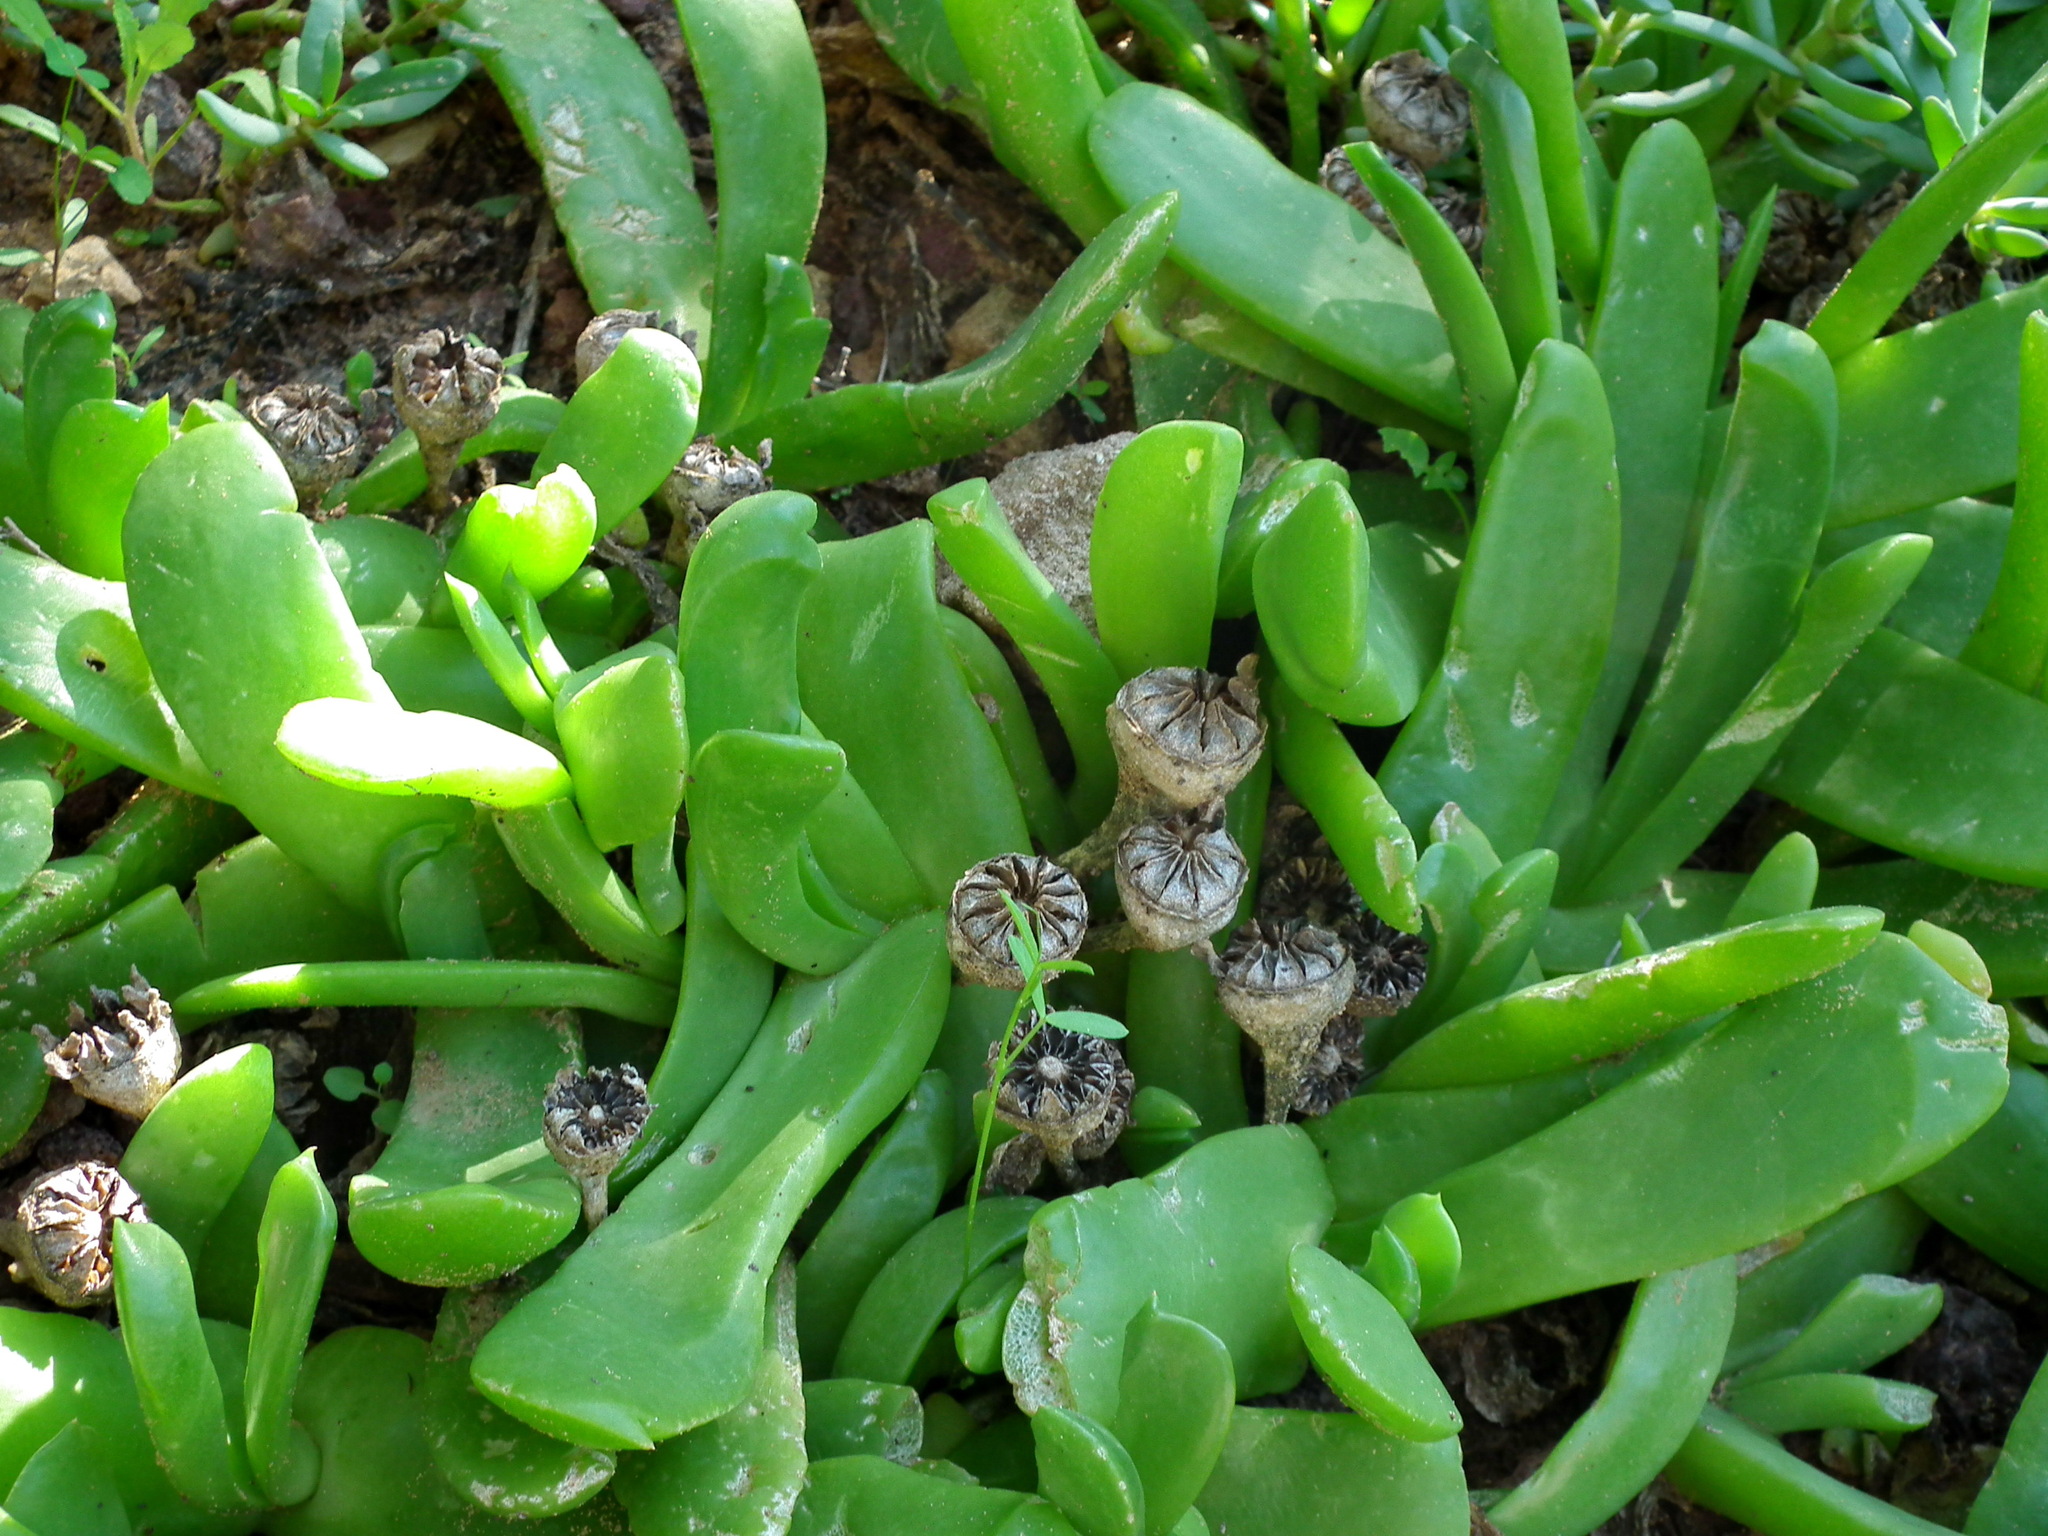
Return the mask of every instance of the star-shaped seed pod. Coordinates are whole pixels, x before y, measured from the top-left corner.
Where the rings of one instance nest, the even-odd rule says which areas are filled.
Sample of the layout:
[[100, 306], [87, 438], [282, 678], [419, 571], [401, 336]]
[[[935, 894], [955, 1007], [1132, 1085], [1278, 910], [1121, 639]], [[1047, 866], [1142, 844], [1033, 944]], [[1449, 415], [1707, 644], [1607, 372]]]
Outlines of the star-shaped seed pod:
[[65, 1308], [82, 1308], [109, 1300], [112, 1290], [113, 1231], [116, 1221], [148, 1221], [145, 1204], [111, 1164], [85, 1161], [43, 1174], [32, 1182], [20, 1199], [13, 1226], [6, 1231], [7, 1247], [17, 1255], [9, 1274]]
[[292, 383], [257, 397], [249, 406], [249, 418], [275, 449], [297, 492], [302, 511], [316, 511], [327, 490], [356, 473], [365, 456], [366, 444], [356, 410], [343, 395], [320, 384]]
[[1122, 685], [1107, 715], [1107, 726], [1125, 787], [1159, 804], [1190, 809], [1210, 804], [1228, 794], [1253, 768], [1263, 748], [1267, 731], [1260, 715], [1255, 656], [1248, 656], [1230, 678], [1195, 668], [1157, 668], [1140, 674]]
[[1464, 147], [1471, 125], [1471, 106], [1465, 87], [1448, 71], [1412, 49], [1391, 55], [1370, 67], [1361, 78], [1359, 89], [1368, 131], [1376, 143], [1399, 152], [1425, 170], [1457, 155]]
[[1087, 931], [1089, 912], [1085, 893], [1072, 875], [1047, 857], [1008, 853], [976, 864], [956, 883], [950, 903], [947, 934], [949, 952], [962, 977], [971, 984], [1013, 990], [1024, 986], [1024, 977], [1008, 948], [1017, 927], [1003, 898], [1008, 897], [1031, 920], [1042, 956], [1049, 961], [1066, 960], [1078, 953]]
[[1218, 996], [1226, 1012], [1259, 1047], [1265, 1067], [1265, 1122], [1284, 1123], [1308, 1077], [1327, 1023], [1344, 1010], [1352, 995], [1356, 976], [1354, 964], [1342, 940], [1334, 932], [1296, 919], [1277, 922], [1255, 919], [1240, 926], [1216, 964]]
[[170, 1007], [133, 967], [130, 982], [118, 992], [97, 988], [91, 989], [92, 1015], [73, 1002], [65, 1020], [69, 1033], [60, 1039], [38, 1024], [33, 1036], [44, 1053], [44, 1066], [51, 1076], [70, 1084], [78, 1094], [137, 1121], [146, 1117], [177, 1079], [182, 1063], [182, 1045]]
[[1335, 926], [1353, 957], [1357, 971], [1357, 983], [1349, 1010], [1355, 1017], [1384, 1017], [1396, 1014], [1413, 1002], [1427, 980], [1429, 945], [1422, 937], [1393, 928], [1370, 912], [1360, 912], [1339, 921]]
[[450, 485], [463, 443], [489, 425], [497, 413], [503, 379], [503, 362], [494, 350], [470, 342], [449, 330], [426, 330], [395, 350], [391, 383], [398, 417], [417, 436], [427, 477], [429, 505], [437, 516], [446, 512], [453, 501]]
[[1115, 882], [1130, 928], [1143, 948], [1158, 951], [1181, 949], [1201, 943], [1229, 922], [1247, 880], [1247, 862], [1224, 827], [1220, 804], [1211, 810], [1184, 812], [1171, 817], [1142, 822], [1126, 831], [1116, 846]]
[[[1120, 1051], [1107, 1040], [1045, 1024], [1036, 1030], [996, 1089], [995, 1112], [999, 1118], [1039, 1141], [1061, 1179], [1071, 1188], [1083, 1181], [1080, 1162], [1103, 1155], [1125, 1128], [1135, 1081]], [[996, 1067], [1000, 1041], [990, 1049], [989, 1067]]]
[[550, 1153], [580, 1187], [586, 1224], [593, 1229], [607, 1217], [609, 1206], [608, 1178], [643, 1129], [651, 1109], [644, 1080], [634, 1066], [623, 1065], [615, 1069], [601, 1068], [582, 1073], [572, 1068], [561, 1068], [543, 1098], [543, 1137]]

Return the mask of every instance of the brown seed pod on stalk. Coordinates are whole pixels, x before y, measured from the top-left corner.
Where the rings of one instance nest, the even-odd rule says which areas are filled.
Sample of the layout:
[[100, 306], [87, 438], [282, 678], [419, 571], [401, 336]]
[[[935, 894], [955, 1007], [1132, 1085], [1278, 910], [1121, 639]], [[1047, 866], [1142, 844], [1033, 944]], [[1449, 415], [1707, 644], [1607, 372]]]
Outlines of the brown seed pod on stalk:
[[342, 394], [315, 383], [292, 383], [259, 396], [249, 405], [249, 418], [275, 449], [298, 495], [301, 510], [315, 511], [328, 490], [356, 473], [365, 458], [366, 444], [356, 410]]
[[579, 1185], [587, 1227], [594, 1228], [607, 1217], [609, 1206], [608, 1178], [643, 1129], [651, 1110], [644, 1080], [634, 1066], [623, 1065], [615, 1069], [561, 1069], [543, 1098], [543, 1135], [548, 1151]]
[[398, 417], [417, 437], [428, 484], [428, 504], [435, 518], [444, 515], [452, 506], [451, 484], [463, 443], [489, 425], [498, 412], [504, 370], [499, 354], [448, 331], [426, 330], [395, 350], [391, 383]]
[[[1083, 1179], [1080, 1162], [1103, 1155], [1125, 1128], [1135, 1080], [1119, 1050], [1107, 1040], [1045, 1024], [1032, 1035], [997, 1088], [994, 1108], [998, 1117], [1037, 1140], [1067, 1186], [1076, 1187]], [[988, 1063], [991, 1070], [998, 1064], [1000, 1042], [991, 1047]]]
[[1333, 932], [1296, 919], [1279, 922], [1254, 919], [1240, 927], [1215, 965], [1218, 995], [1227, 1014], [1258, 1044], [1265, 1067], [1265, 1122], [1284, 1123], [1310, 1073], [1327, 1023], [1343, 1011], [1353, 994], [1356, 968], [1342, 940]]
[[1376, 143], [1399, 152], [1423, 170], [1456, 156], [1464, 148], [1471, 124], [1470, 101], [1463, 83], [1422, 54], [1411, 50], [1393, 54], [1372, 65], [1361, 78], [1359, 89], [1367, 128]]
[[1141, 823], [1127, 831], [1117, 844], [1115, 879], [1128, 923], [1142, 947], [1160, 951], [1180, 949], [1204, 942], [1230, 920], [1249, 874], [1245, 858], [1224, 827], [1220, 801], [1210, 808]]
[[1231, 678], [1194, 668], [1156, 668], [1134, 677], [1121, 687], [1107, 715], [1107, 726], [1123, 779], [1134, 793], [1166, 806], [1194, 809], [1226, 796], [1251, 771], [1263, 749], [1266, 731], [1259, 709], [1255, 656], [1248, 656]]

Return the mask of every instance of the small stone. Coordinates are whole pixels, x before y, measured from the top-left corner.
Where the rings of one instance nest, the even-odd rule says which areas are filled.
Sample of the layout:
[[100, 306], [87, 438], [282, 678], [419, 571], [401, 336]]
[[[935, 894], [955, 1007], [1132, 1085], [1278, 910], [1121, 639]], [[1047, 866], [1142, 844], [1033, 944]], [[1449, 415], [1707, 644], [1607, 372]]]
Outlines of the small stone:
[[137, 284], [103, 238], [97, 235], [87, 235], [74, 242], [64, 251], [53, 294], [50, 277], [50, 252], [44, 251], [45, 262], [28, 283], [24, 298], [33, 305], [78, 297], [97, 291], [105, 292], [116, 309], [137, 305], [143, 297]]

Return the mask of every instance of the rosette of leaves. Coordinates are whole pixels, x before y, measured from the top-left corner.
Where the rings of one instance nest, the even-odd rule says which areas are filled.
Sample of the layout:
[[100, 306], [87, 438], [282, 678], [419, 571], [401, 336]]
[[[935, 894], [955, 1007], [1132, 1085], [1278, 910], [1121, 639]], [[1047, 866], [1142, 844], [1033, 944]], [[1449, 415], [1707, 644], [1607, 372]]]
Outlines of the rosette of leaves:
[[[459, 50], [428, 57], [405, 45], [381, 48], [348, 67], [345, 56], [346, 7], [342, 0], [311, 0], [300, 35], [283, 44], [275, 73], [253, 68], [236, 71], [195, 97], [199, 113], [222, 134], [224, 173], [246, 172], [256, 159], [308, 147], [353, 176], [374, 181], [390, 174], [379, 156], [343, 135], [350, 131], [387, 127], [420, 117], [440, 104], [471, 72], [473, 57]], [[235, 101], [223, 94], [237, 88]]]

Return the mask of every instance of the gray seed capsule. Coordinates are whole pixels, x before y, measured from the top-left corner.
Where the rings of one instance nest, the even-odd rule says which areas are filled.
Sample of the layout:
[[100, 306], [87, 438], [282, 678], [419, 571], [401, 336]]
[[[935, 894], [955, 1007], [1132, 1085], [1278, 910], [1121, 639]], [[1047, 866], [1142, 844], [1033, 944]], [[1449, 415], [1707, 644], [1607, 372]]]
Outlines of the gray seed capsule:
[[9, 1234], [18, 1259], [9, 1269], [15, 1280], [32, 1285], [59, 1306], [78, 1308], [98, 1304], [111, 1298], [114, 1227], [118, 1221], [147, 1221], [146, 1205], [112, 1165], [87, 1161], [44, 1174], [30, 1184], [16, 1211], [17, 1232]]
[[1013, 990], [1023, 987], [1024, 978], [1009, 951], [1009, 939], [1017, 930], [1004, 899], [1005, 895], [1031, 919], [1043, 957], [1062, 961], [1078, 953], [1087, 930], [1089, 913], [1085, 893], [1071, 874], [1048, 858], [1008, 853], [975, 865], [957, 882], [950, 902], [947, 938], [951, 957], [965, 979], [974, 984]]
[[1193, 668], [1156, 668], [1136, 676], [1121, 687], [1107, 715], [1109, 734], [1127, 787], [1177, 807], [1192, 808], [1223, 798], [1250, 772], [1264, 747], [1266, 726], [1260, 717], [1255, 657], [1247, 657], [1232, 678]]
[[1229, 921], [1242, 892], [1248, 873], [1245, 859], [1223, 826], [1220, 810], [1188, 813], [1138, 824], [1125, 833], [1117, 845], [1115, 879], [1128, 922], [1144, 948], [1161, 951], [1185, 948], [1203, 941]]
[[329, 489], [356, 473], [365, 458], [366, 444], [356, 411], [342, 394], [317, 384], [294, 382], [257, 397], [249, 406], [249, 418], [275, 449], [298, 494], [302, 509], [315, 510]]
[[1359, 87], [1367, 128], [1375, 142], [1404, 155], [1425, 170], [1457, 155], [1465, 145], [1472, 117], [1466, 88], [1447, 71], [1417, 51], [1395, 53], [1371, 66], [1361, 78]]

